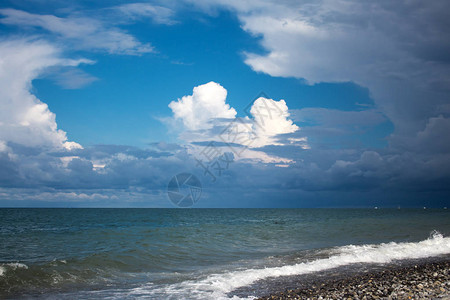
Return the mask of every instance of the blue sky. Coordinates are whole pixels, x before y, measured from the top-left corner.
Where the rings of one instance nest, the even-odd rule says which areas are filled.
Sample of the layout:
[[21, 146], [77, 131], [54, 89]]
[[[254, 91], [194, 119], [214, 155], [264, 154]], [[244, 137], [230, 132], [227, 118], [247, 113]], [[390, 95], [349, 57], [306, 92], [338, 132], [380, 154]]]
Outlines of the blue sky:
[[[173, 207], [166, 194], [167, 183], [176, 173], [187, 172], [195, 174], [203, 184], [203, 194], [195, 207], [435, 206], [447, 206], [450, 174], [450, 145], [448, 141], [450, 105], [448, 101], [450, 39], [446, 25], [448, 4], [439, 0], [432, 4], [403, 2], [362, 3], [346, 0], [338, 7], [331, 1], [307, 2], [219, 1], [130, 2], [4, 1], [0, 6], [0, 88], [4, 91], [0, 98], [0, 206]], [[212, 142], [217, 152], [234, 158], [226, 169], [217, 170], [217, 157], [208, 164], [215, 173], [215, 182], [197, 163]], [[253, 143], [235, 142], [230, 148], [220, 135], [228, 128], [241, 124]], [[276, 115], [263, 117], [260, 112], [264, 105], [272, 106]]]

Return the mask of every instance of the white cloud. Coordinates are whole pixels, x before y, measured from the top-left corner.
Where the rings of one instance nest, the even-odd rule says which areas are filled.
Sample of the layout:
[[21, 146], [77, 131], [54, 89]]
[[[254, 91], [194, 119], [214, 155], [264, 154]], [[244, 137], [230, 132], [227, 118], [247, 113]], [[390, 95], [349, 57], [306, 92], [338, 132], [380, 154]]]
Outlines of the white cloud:
[[235, 109], [226, 104], [227, 91], [220, 84], [213, 82], [212, 82], [195, 87], [192, 95], [184, 96], [176, 101], [172, 101], [169, 105], [173, 112], [175, 119], [180, 119], [188, 130], [194, 130], [209, 129], [213, 127], [212, 121], [219, 118], [235, 118], [236, 114]]
[[[274, 155], [270, 155], [262, 151], [256, 151], [251, 149], [247, 149], [247, 150], [242, 152], [239, 158], [235, 160], [241, 160], [244, 162], [248, 160], [248, 161], [253, 162], [258, 162], [276, 164], [282, 163], [285, 164], [290, 164], [295, 163], [295, 161], [291, 159], [278, 156]], [[279, 167], [284, 167], [288, 165], [286, 165], [276, 165]]]
[[154, 5], [147, 3], [129, 3], [118, 6], [116, 9], [132, 20], [135, 20], [141, 18], [151, 18], [155, 22], [160, 24], [171, 25], [177, 23], [173, 19], [174, 12], [170, 8], [159, 6]]
[[65, 89], [78, 89], [86, 86], [98, 80], [98, 78], [87, 73], [77, 68], [73, 67], [65, 67], [60, 69], [54, 70], [47, 76], [43, 76], [53, 81], [58, 85]]
[[[244, 144], [242, 141], [245, 134], [245, 140], [252, 139], [254, 140], [247, 145], [250, 147], [261, 147], [269, 145], [283, 145], [276, 139], [279, 135], [292, 133], [300, 129], [289, 117], [289, 112], [285, 101], [281, 100], [277, 101], [261, 97], [255, 100], [250, 109], [250, 114], [253, 119], [245, 118], [236, 118], [236, 110], [226, 103], [227, 91], [220, 84], [213, 82], [195, 87], [192, 95], [185, 96], [176, 101], [172, 101], [169, 105], [173, 112], [175, 119], [180, 119], [183, 123], [185, 132], [180, 136], [190, 142], [197, 141], [211, 141], [211, 140]], [[224, 130], [228, 132], [237, 132], [240, 136], [232, 141], [224, 140], [223, 135]]]
[[83, 149], [83, 147], [79, 144], [75, 142], [67, 141], [68, 142], [64, 142], [63, 147], [64, 145], [64, 148], [70, 151], [71, 150], [79, 149]]
[[30, 93], [32, 80], [47, 68], [54, 66], [74, 66], [87, 61], [83, 60], [78, 61], [60, 58], [58, 49], [46, 42], [24, 39], [20, 40], [0, 41], [0, 88], [1, 92], [0, 97], [0, 141], [11, 142], [26, 146], [33, 147], [65, 148], [70, 149], [82, 147], [74, 142], [68, 142], [65, 132], [57, 128], [54, 114], [49, 110], [47, 105]]
[[302, 137], [298, 138], [289, 138], [287, 139], [290, 144], [293, 145], [301, 147], [301, 148], [306, 150], [307, 149], [311, 149], [310, 144], [309, 146], [307, 137]]
[[253, 145], [253, 147], [259, 147], [269, 145], [283, 145], [277, 141], [277, 136], [281, 134], [286, 134], [295, 132], [299, 130], [299, 127], [293, 123], [293, 122], [289, 117], [290, 115], [285, 101], [281, 100], [277, 101], [261, 97], [254, 101], [249, 113], [252, 115], [254, 122], [254, 131], [257, 139]]
[[63, 40], [66, 44], [69, 43], [71, 48], [86, 50], [96, 50], [105, 51], [112, 54], [116, 54], [137, 55], [154, 51], [153, 47], [149, 44], [141, 44], [135, 37], [120, 29], [97, 19], [86, 17], [69, 16], [65, 18], [59, 17], [52, 15], [44, 15], [34, 14], [19, 10], [13, 9], [0, 9], [0, 14], [6, 16], [0, 20], [2, 24], [22, 26], [28, 26], [41, 28], [50, 32]]
[[332, 1], [328, 0], [310, 2], [304, 1], [273, 1], [255, 0], [243, 2], [236, 0], [217, 0], [205, 3], [201, 1], [198, 5], [202, 7], [220, 6], [236, 11], [244, 30], [253, 35], [261, 38], [261, 44], [269, 52], [264, 54], [248, 53], [246, 61], [254, 70], [277, 76], [292, 76], [306, 79], [311, 83], [354, 80], [359, 83], [367, 84], [376, 77], [384, 76], [401, 77], [405, 78], [419, 76], [422, 80], [426, 74], [422, 72], [416, 72], [411, 76], [418, 66], [429, 71], [437, 66], [430, 63], [427, 67], [425, 61], [448, 60], [448, 54], [436, 52], [436, 48], [448, 49], [450, 40], [442, 35], [446, 22], [448, 3], [444, 1], [435, 1], [432, 5], [417, 1], [378, 2], [374, 3], [351, 0]]
[[[247, 148], [258, 148], [271, 145], [283, 146], [285, 143], [278, 139], [280, 135], [296, 132], [300, 129], [289, 117], [288, 107], [283, 99], [278, 101], [261, 97], [254, 101], [249, 111], [251, 118], [237, 118], [236, 110], [226, 103], [227, 91], [220, 84], [213, 82], [195, 87], [192, 95], [185, 96], [176, 101], [172, 101], [169, 105], [173, 112], [174, 118], [182, 121], [183, 126], [180, 138], [190, 143], [199, 142], [208, 142], [213, 141], [218, 143], [221, 152], [226, 152], [234, 149], [234, 145], [241, 148], [235, 151], [237, 161], [250, 159], [267, 163], [288, 163], [294, 161], [289, 159], [267, 154], [261, 151], [252, 150]], [[205, 146], [192, 146], [190, 153], [195, 155], [202, 152]], [[309, 148], [305, 137], [301, 141], [297, 140], [295, 144], [305, 149]], [[293, 144], [290, 140], [287, 144]]]
[[0, 140], [0, 152], [6, 152], [10, 149], [9, 148], [6, 143], [5, 141]]

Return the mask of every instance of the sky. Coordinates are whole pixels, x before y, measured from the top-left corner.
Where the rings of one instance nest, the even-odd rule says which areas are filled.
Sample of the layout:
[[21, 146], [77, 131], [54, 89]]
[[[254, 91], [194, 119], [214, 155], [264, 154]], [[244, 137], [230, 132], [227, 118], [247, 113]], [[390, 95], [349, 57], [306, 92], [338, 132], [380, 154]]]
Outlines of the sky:
[[130, 2], [118, 1], [7, 0], [0, 3], [0, 206], [13, 207], [178, 207], [168, 198], [167, 187], [175, 175], [182, 173], [193, 174], [201, 185], [201, 196], [195, 199], [193, 207], [450, 207], [450, 4], [443, 0], [425, 2], [416, 0], [374, 1], [340, 0], [336, 1], [202, 0]]

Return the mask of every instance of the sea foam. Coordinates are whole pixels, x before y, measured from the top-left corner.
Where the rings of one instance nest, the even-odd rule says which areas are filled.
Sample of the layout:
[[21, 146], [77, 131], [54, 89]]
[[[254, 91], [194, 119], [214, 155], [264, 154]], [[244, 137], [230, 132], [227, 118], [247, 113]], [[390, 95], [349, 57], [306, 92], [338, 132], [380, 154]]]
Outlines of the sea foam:
[[8, 270], [15, 270], [20, 268], [24, 269], [28, 269], [28, 266], [22, 263], [17, 263], [17, 262], [15, 263], [8, 263], [0, 264], [0, 276], [4, 276]]
[[189, 298], [208, 299], [228, 299], [227, 294], [238, 288], [250, 285], [260, 280], [276, 277], [285, 276], [299, 275], [323, 271], [339, 267], [360, 263], [371, 263], [386, 264], [397, 260], [412, 259], [417, 259], [438, 256], [450, 253], [450, 237], [445, 237], [437, 232], [433, 232], [428, 239], [418, 242], [412, 242], [398, 243], [394, 242], [378, 244], [356, 245], [349, 245], [332, 249], [329, 257], [296, 264], [277, 267], [273, 267], [241, 270], [218, 274], [213, 274], [203, 279], [197, 281], [191, 280], [168, 286], [159, 288], [155, 288], [155, 286], [142, 287], [134, 290], [131, 294], [135, 293], [139, 295], [152, 294], [166, 295], [167, 299], [174, 299], [183, 298], [189, 295]]

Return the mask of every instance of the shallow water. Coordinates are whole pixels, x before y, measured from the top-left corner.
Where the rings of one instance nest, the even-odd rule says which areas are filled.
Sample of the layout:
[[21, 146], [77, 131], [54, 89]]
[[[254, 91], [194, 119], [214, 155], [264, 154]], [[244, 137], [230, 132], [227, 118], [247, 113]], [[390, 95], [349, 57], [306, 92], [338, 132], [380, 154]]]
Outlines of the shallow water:
[[67, 298], [131, 298], [142, 297], [160, 299], [203, 299], [257, 296], [254, 285], [263, 280], [311, 274], [319, 274], [353, 266], [384, 264], [411, 258], [422, 259], [450, 253], [450, 213], [446, 210], [438, 209], [254, 209], [5, 209], [0, 209], [0, 297], [28, 296], [55, 299], [63, 295]]

